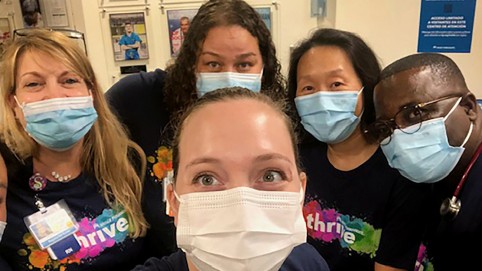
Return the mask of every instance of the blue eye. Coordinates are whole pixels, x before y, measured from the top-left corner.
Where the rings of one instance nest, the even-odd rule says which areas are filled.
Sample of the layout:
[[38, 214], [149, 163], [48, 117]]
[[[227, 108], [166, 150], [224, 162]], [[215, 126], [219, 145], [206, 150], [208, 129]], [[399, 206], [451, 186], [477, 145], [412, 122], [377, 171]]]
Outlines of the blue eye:
[[262, 178], [262, 182], [276, 182], [283, 181], [285, 178], [284, 174], [282, 172], [274, 170], [269, 170], [265, 172]]
[[204, 174], [194, 178], [193, 183], [198, 183], [204, 186], [208, 186], [217, 185], [219, 182], [214, 176], [206, 174]]

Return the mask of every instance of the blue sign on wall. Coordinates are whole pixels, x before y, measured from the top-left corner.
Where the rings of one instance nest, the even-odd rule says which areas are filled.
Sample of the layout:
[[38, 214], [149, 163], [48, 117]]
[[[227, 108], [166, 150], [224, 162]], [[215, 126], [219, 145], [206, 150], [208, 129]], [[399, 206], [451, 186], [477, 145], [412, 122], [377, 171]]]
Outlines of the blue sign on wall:
[[470, 53], [471, 47], [472, 37], [476, 0], [422, 0], [418, 45], [418, 52], [464, 53]]

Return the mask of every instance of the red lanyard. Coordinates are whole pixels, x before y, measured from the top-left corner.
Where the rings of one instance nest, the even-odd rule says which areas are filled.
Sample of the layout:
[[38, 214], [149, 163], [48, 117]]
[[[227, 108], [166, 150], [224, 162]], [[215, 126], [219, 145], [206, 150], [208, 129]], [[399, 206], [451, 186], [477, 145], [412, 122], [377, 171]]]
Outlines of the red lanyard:
[[453, 197], [459, 198], [458, 197], [463, 186], [465, 182], [472, 167], [482, 152], [482, 142], [478, 147], [470, 162], [465, 171], [456, 189], [453, 194]]

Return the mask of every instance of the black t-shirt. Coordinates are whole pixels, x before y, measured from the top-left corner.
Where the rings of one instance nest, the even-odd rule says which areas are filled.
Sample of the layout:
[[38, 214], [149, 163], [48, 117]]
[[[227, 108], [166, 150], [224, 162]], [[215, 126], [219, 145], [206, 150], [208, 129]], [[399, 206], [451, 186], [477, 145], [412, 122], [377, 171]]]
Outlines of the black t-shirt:
[[452, 196], [453, 191], [445, 192], [440, 190], [443, 180], [434, 184], [436, 194], [432, 211], [433, 216], [428, 229], [426, 241], [428, 257], [425, 263], [425, 268], [433, 264], [435, 270], [478, 270], [482, 253], [480, 246], [482, 242], [482, 157], [479, 157], [473, 166], [462, 188], [459, 198], [461, 202], [461, 208], [458, 214], [453, 219], [440, 216], [439, 209], [442, 202], [445, 198]]
[[[310, 244], [305, 243], [295, 247], [285, 261], [279, 270], [282, 271], [329, 271], [327, 263]], [[157, 258], [152, 258], [147, 260], [144, 265], [137, 266], [131, 271], [189, 271], [185, 253], [179, 249], [178, 251], [161, 259]]]
[[312, 141], [301, 146], [300, 151], [302, 162], [308, 177], [304, 209], [304, 213], [308, 231], [308, 242], [314, 246], [327, 261], [332, 271], [347, 270], [374, 270], [374, 261], [389, 266], [413, 270], [421, 240], [422, 233], [425, 228], [424, 218], [426, 202], [426, 197], [429, 192], [429, 186], [416, 184], [402, 177], [396, 169], [390, 168], [381, 150], [377, 150], [373, 156], [358, 168], [348, 171], [341, 171], [335, 168], [329, 161], [327, 157], [327, 144]]
[[[28, 180], [33, 174], [32, 161], [27, 161], [26, 165], [19, 165], [18, 161], [12, 160], [2, 151], [7, 166], [9, 182], [7, 194], [7, 225], [0, 246], [0, 257], [5, 261], [15, 270], [65, 270], [69, 271], [76, 270], [102, 271], [109, 270], [129, 270], [145, 258], [142, 251], [144, 244], [144, 238], [138, 238], [134, 240], [129, 237], [129, 223], [125, 211], [121, 208], [113, 209], [106, 204], [97, 181], [84, 173], [66, 183], [48, 181], [46, 186], [42, 191], [36, 192], [29, 187]], [[27, 228], [23, 219], [39, 211], [34, 202], [36, 195], [41, 199], [45, 206], [49, 206], [64, 198], [79, 227], [76, 236], [81, 246], [80, 250], [74, 254], [60, 261], [52, 260], [46, 250], [41, 250]]]
[[105, 93], [111, 107], [125, 126], [130, 134], [131, 139], [141, 147], [147, 156], [147, 169], [142, 202], [145, 216], [151, 227], [146, 236], [146, 255], [160, 257], [169, 255], [176, 250], [175, 231], [173, 219], [165, 214], [165, 204], [163, 197], [162, 181], [167, 169], [172, 166], [172, 153], [169, 147], [172, 134], [169, 129], [170, 115], [164, 103], [164, 84], [165, 72], [159, 69], [151, 72], [142, 72], [125, 77], [115, 84]]

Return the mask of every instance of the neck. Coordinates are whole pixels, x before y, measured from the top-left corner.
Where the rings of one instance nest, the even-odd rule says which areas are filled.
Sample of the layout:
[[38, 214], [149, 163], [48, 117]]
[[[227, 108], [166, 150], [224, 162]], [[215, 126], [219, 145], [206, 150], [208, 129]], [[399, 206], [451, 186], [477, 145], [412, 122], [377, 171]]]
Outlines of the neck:
[[79, 142], [72, 148], [68, 150], [60, 152], [54, 151], [44, 147], [40, 147], [38, 155], [33, 159], [33, 163], [34, 171], [54, 182], [59, 181], [54, 177], [52, 175], [53, 170], [61, 176], [66, 176], [70, 175], [72, 179], [78, 176], [82, 171], [80, 162], [80, 158], [83, 144]]
[[368, 142], [363, 135], [358, 127], [354, 132], [349, 138], [342, 142], [328, 145], [327, 155], [330, 162], [333, 166], [339, 170], [346, 171], [352, 170], [358, 167], [364, 163], [375, 153], [378, 148], [378, 144], [372, 144]]

